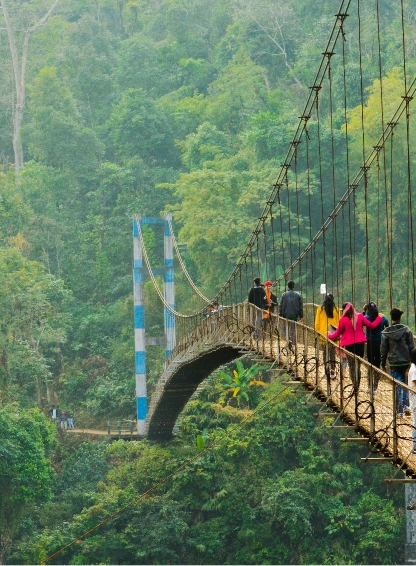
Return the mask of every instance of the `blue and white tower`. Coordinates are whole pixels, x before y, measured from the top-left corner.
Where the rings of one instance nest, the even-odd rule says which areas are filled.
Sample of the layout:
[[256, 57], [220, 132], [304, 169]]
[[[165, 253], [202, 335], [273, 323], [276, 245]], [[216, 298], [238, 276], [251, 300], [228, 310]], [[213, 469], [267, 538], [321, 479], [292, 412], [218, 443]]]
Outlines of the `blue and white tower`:
[[134, 261], [133, 265], [134, 307], [135, 356], [136, 394], [138, 434], [144, 436], [145, 432], [145, 421], [147, 414], [146, 362], [145, 341], [145, 321], [144, 298], [143, 273], [142, 245], [139, 228], [140, 218], [133, 219], [133, 239]]
[[[173, 309], [175, 305], [174, 284], [173, 246], [172, 235], [169, 226], [172, 219], [172, 215], [168, 213], [164, 215], [164, 245], [165, 267], [164, 290], [164, 297], [167, 304]], [[166, 345], [166, 358], [168, 358], [176, 344], [176, 339], [175, 316], [166, 306], [164, 309], [164, 318]]]

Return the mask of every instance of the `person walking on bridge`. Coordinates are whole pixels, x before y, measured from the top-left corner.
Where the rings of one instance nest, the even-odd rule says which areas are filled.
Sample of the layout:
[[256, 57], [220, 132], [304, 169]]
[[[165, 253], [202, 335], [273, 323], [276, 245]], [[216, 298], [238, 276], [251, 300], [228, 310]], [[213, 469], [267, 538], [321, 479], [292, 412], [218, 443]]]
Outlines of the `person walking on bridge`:
[[[409, 366], [411, 358], [411, 353], [415, 346], [413, 335], [409, 327], [400, 323], [403, 311], [395, 307], [390, 311], [391, 319], [391, 325], [383, 330], [381, 338], [381, 367], [385, 372], [386, 368], [386, 361], [388, 360], [392, 377], [401, 382], [406, 383], [406, 372]], [[403, 387], [396, 386], [396, 410], [399, 417], [402, 417], [404, 411], [408, 411], [409, 402], [408, 393]]]
[[[374, 329], [366, 329], [367, 341], [367, 360], [373, 365], [378, 368], [380, 368], [381, 359], [381, 355], [380, 351], [381, 343], [382, 331], [390, 325], [386, 317], [384, 316], [381, 324]], [[370, 322], [373, 322], [378, 315], [378, 310], [377, 306], [373, 301], [363, 307], [363, 313]]]
[[[380, 352], [382, 331], [389, 326], [389, 322], [386, 317], [383, 317], [382, 323], [374, 329], [366, 329], [367, 343], [367, 358], [368, 362], [377, 368], [380, 368], [381, 358], [381, 354]], [[378, 314], [378, 310], [377, 306], [374, 302], [370, 302], [363, 307], [363, 313], [370, 322], [374, 321]], [[380, 376], [379, 372], [375, 371], [373, 373], [373, 390], [376, 394], [378, 390], [378, 384]], [[368, 380], [368, 390], [371, 391], [371, 375], [369, 371]]]
[[288, 285], [288, 291], [284, 292], [281, 297], [279, 315], [289, 320], [296, 321], [301, 321], [303, 318], [303, 301], [300, 293], [294, 290], [295, 286], [294, 281], [289, 281], [287, 287]]
[[264, 285], [265, 289], [264, 307], [266, 311], [263, 315], [263, 325], [269, 324], [270, 325], [272, 321], [272, 316], [270, 315], [274, 312], [274, 308], [278, 303], [276, 295], [272, 291], [272, 281], [266, 281]]
[[[260, 277], [256, 277], [253, 282], [254, 286], [250, 289], [248, 297], [248, 302], [263, 310], [265, 309], [265, 303], [266, 293], [264, 288], [261, 284], [261, 280]], [[256, 311], [254, 319], [254, 325], [255, 329], [253, 335], [256, 340], [259, 338], [261, 330], [262, 325], [263, 313], [259, 311]]]
[[411, 365], [408, 374], [408, 385], [414, 392], [409, 392], [409, 405], [410, 409], [413, 413], [412, 443], [413, 446], [412, 453], [416, 455], [416, 349], [413, 349], [411, 355]]
[[[365, 326], [372, 329], [376, 328], [382, 321], [383, 315], [380, 313], [372, 323], [361, 313], [357, 314], [356, 310], [352, 304], [348, 302], [343, 304], [343, 312], [336, 331], [328, 335], [328, 338], [333, 341], [341, 337], [340, 345], [353, 355], [364, 358], [364, 350], [367, 339], [362, 328]], [[348, 362], [350, 370], [350, 377], [356, 390], [359, 388], [361, 375], [360, 370], [360, 362], [354, 357], [348, 355]]]
[[[300, 293], [294, 290], [295, 286], [294, 281], [289, 281], [287, 285], [288, 287], [288, 291], [284, 292], [281, 297], [279, 311], [280, 316], [290, 321], [302, 321], [303, 317], [303, 301]], [[295, 325], [288, 322], [289, 332], [287, 338], [290, 342], [295, 342]], [[286, 324], [283, 331], [286, 335]]]
[[[322, 306], [317, 308], [315, 319], [315, 330], [327, 337], [329, 332], [334, 332], [338, 326], [340, 317], [339, 309], [335, 305], [333, 294], [327, 293], [323, 302]], [[329, 372], [330, 379], [335, 379], [335, 346], [323, 338], [319, 337], [320, 346], [323, 354], [326, 376]]]

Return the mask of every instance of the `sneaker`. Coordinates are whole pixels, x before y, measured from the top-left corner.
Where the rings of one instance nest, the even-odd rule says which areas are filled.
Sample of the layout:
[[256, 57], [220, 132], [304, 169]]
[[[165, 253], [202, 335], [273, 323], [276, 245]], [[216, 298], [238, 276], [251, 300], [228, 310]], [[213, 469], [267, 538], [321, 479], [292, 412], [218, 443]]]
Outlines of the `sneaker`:
[[412, 452], [412, 454], [416, 454], [416, 447], [413, 447]]
[[336, 375], [334, 373], [330, 373], [330, 379], [332, 380], [336, 379]]
[[378, 392], [378, 388], [374, 388], [376, 389], [373, 389], [373, 393], [377, 393]]
[[403, 418], [403, 413], [399, 413], [397, 414], [398, 418]]
[[411, 416], [411, 412], [409, 408], [405, 408], [404, 411], [404, 415], [409, 416]]

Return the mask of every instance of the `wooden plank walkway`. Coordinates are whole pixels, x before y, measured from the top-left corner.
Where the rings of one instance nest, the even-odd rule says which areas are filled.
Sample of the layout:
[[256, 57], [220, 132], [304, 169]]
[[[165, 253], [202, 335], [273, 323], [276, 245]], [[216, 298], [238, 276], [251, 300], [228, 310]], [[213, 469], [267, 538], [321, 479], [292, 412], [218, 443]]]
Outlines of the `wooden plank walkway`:
[[[274, 317], [266, 329], [256, 329], [255, 321], [259, 311], [252, 305], [244, 303], [224, 308], [215, 316], [202, 321], [186, 336], [178, 344], [168, 360], [152, 397], [146, 422], [149, 439], [164, 441], [171, 436], [173, 427], [181, 411], [200, 383], [213, 371], [213, 367], [245, 355], [271, 361], [277, 367], [284, 369], [298, 380], [300, 385], [309, 390], [310, 395], [324, 401], [338, 416], [334, 427], [342, 425], [351, 426], [350, 430], [367, 438], [369, 457], [379, 456], [383, 462], [390, 461], [404, 470], [408, 477], [416, 476], [416, 455], [412, 453], [412, 437], [413, 425], [411, 416], [400, 416], [396, 413], [395, 400], [396, 388], [402, 385], [388, 374], [375, 368], [362, 358], [356, 358], [336, 345], [333, 367], [336, 379], [330, 379], [329, 366], [324, 364], [324, 347], [327, 342], [326, 337], [316, 332], [313, 327], [316, 305], [310, 305], [305, 308], [304, 323], [297, 323]], [[373, 384], [378, 379], [377, 392], [367, 385]]]

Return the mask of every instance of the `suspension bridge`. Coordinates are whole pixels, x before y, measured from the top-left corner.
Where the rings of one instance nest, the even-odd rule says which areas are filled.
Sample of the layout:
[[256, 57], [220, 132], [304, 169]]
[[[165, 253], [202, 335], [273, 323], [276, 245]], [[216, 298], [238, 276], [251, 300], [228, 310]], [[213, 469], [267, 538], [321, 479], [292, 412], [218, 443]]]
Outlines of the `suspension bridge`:
[[[334, 21], [304, 107], [276, 180], [250, 238], [231, 275], [211, 301], [198, 289], [186, 269], [174, 237], [171, 219], [165, 218], [165, 236], [172, 238], [177, 257], [200, 305], [199, 311], [190, 314], [176, 309], [168, 292], [159, 288], [143, 238], [141, 218], [133, 219], [136, 246], [135, 267], [145, 265], [165, 310], [165, 317], [172, 321], [167, 360], [148, 407], [142, 408], [145, 389], [141, 357], [136, 355], [138, 418], [143, 426], [140, 432], [151, 440], [164, 441], [170, 438], [179, 415], [200, 384], [218, 367], [242, 356], [269, 360], [272, 367], [284, 369], [293, 376], [293, 387], [302, 386], [308, 400], [319, 399], [323, 404], [319, 413], [334, 418], [331, 426], [348, 428], [356, 434], [346, 436], [346, 441], [366, 442], [368, 449], [367, 461], [391, 462], [405, 473], [389, 481], [416, 483], [416, 454], [412, 453], [413, 418], [397, 413], [395, 400], [397, 387], [406, 387], [386, 372], [334, 344], [337, 352], [331, 378], [325, 356], [330, 341], [314, 329], [315, 310], [320, 300], [318, 289], [323, 282], [339, 304], [346, 301], [361, 305], [373, 299], [387, 313], [394, 306], [402, 306], [405, 321], [414, 330], [416, 325], [414, 204], [413, 195], [415, 132], [413, 114], [416, 79], [413, 74], [413, 45], [407, 24], [414, 16], [410, 3], [398, 0], [391, 7], [375, 1], [363, 9], [361, 0], [343, 0]], [[304, 320], [298, 322], [286, 320], [274, 313], [269, 323], [259, 330], [255, 323], [259, 309], [245, 300], [253, 279], [260, 274], [272, 280], [280, 295], [289, 279], [294, 280], [306, 304]], [[401, 14], [402, 30], [394, 36], [381, 36], [381, 21], [388, 19], [391, 8]], [[394, 38], [394, 54], [387, 64], [382, 55]], [[207, 317], [207, 306], [213, 300], [219, 303], [221, 309]], [[136, 327], [143, 344], [144, 325]], [[174, 256], [169, 254], [167, 266], [172, 268]]]
[[[191, 278], [176, 242], [170, 215], [156, 222], [164, 225], [165, 255], [165, 289], [160, 289], [142, 230], [144, 221], [139, 216], [133, 219], [134, 259], [137, 421], [139, 434], [159, 443], [170, 439], [183, 408], [205, 379], [216, 369], [240, 357], [269, 361], [270, 367], [284, 373], [294, 392], [302, 393], [306, 402], [318, 402], [317, 417], [324, 417], [329, 427], [346, 429], [345, 442], [361, 442], [368, 450], [362, 461], [394, 464], [388, 483], [416, 484], [416, 454], [412, 453], [413, 417], [398, 412], [396, 402], [398, 388], [410, 389], [378, 367], [340, 347], [314, 328], [315, 311], [322, 298], [318, 290], [323, 283], [339, 305], [348, 301], [360, 306], [372, 300], [387, 314], [394, 306], [404, 310], [403, 321], [416, 331], [416, 281], [413, 185], [416, 172], [414, 111], [416, 87], [415, 45], [410, 23], [414, 22], [415, 10], [410, 0], [380, 1], [342, 0], [323, 50], [322, 55], [281, 167], [247, 244], [227, 281], [213, 299], [208, 299]], [[166, 361], [147, 408], [143, 280], [145, 267], [165, 310]], [[303, 320], [288, 320], [273, 312], [266, 325], [258, 326], [262, 311], [246, 300], [254, 278], [272, 279], [276, 295], [282, 294], [289, 279], [294, 281], [305, 302]], [[173, 301], [173, 249], [194, 294], [195, 313]], [[416, 528], [408, 514], [406, 563], [416, 563]], [[406, 489], [407, 510], [416, 509], [415, 490]], [[401, 29], [387, 26], [392, 13], [400, 15]], [[216, 312], [208, 312], [206, 307], [214, 302], [220, 306]], [[329, 347], [336, 354], [328, 357]], [[104, 524], [111, 516], [89, 531]]]

